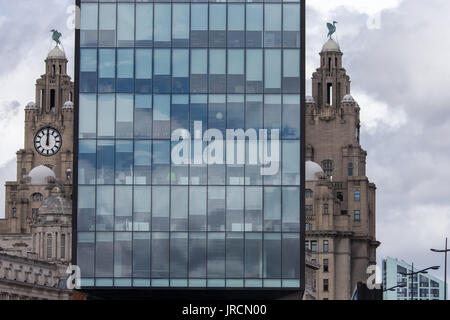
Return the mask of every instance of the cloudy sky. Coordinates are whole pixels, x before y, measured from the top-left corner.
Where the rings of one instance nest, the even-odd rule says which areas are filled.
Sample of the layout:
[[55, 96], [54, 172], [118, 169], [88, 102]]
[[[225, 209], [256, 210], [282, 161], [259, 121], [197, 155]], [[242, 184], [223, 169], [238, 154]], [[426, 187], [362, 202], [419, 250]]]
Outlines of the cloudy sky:
[[[382, 258], [388, 256], [401, 258], [420, 267], [443, 264], [443, 258], [429, 252], [429, 247], [443, 247], [445, 237], [450, 235], [450, 67], [446, 61], [450, 47], [450, 20], [448, 16], [450, 4], [449, 0], [309, 0], [307, 10], [307, 80], [319, 63], [318, 53], [327, 36], [326, 21], [339, 21], [336, 37], [344, 54], [344, 65], [352, 80], [352, 94], [361, 106], [363, 148], [368, 151], [367, 174], [377, 185], [377, 237], [382, 243], [378, 251], [379, 264]], [[55, 28], [63, 32], [63, 42], [73, 70], [73, 31], [68, 29], [67, 22], [71, 20], [69, 13], [73, 0], [20, 0], [16, 1], [0, 1], [0, 87], [0, 148], [0, 217], [2, 217], [4, 196], [3, 181], [15, 179], [15, 152], [23, 146], [23, 107], [34, 98], [34, 82], [44, 71], [44, 58], [52, 46], [49, 30]], [[442, 279], [442, 270], [436, 273]], [[312, 90], [309, 81], [306, 89]]]

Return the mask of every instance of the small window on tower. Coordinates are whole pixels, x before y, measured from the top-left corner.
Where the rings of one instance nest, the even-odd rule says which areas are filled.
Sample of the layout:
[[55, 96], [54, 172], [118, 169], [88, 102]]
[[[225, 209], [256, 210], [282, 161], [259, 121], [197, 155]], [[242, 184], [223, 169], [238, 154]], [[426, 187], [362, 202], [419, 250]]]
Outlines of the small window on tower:
[[17, 213], [17, 209], [16, 208], [12, 208], [12, 217], [16, 217]]
[[55, 76], [56, 70], [56, 68], [54, 64], [52, 67], [52, 76]]
[[328, 240], [324, 240], [323, 243], [323, 252], [328, 252], [329, 250], [329, 244]]
[[50, 111], [54, 111], [55, 105], [55, 90], [53, 89], [51, 89], [50, 94]]
[[333, 172], [333, 162], [330, 160], [326, 160], [322, 162], [322, 166], [324, 171], [328, 176], [332, 176]]
[[348, 176], [351, 176], [349, 177], [353, 176], [353, 163], [348, 163]]
[[324, 292], [328, 292], [329, 290], [329, 283], [328, 279], [323, 279], [323, 290]]
[[47, 257], [49, 260], [52, 256], [52, 236], [53, 235], [49, 234], [47, 236]]
[[328, 259], [324, 259], [323, 262], [323, 272], [328, 272], [329, 270], [329, 261]]
[[317, 252], [318, 246], [317, 240], [312, 240], [311, 243], [311, 251], [313, 252]]
[[333, 71], [332, 70], [332, 60], [330, 56], [329, 60], [329, 64], [328, 69], [329, 67], [329, 72]]
[[328, 204], [324, 204], [323, 210], [323, 214], [326, 215], [328, 215], [329, 211], [328, 208]]
[[23, 179], [26, 175], [26, 168], [22, 168], [21, 173]]
[[333, 95], [333, 87], [331, 83], [328, 83], [327, 86], [327, 103], [328, 105], [332, 105], [333, 98], [332, 93]]
[[62, 234], [61, 237], [61, 251], [60, 255], [62, 259], [65, 259], [65, 246], [66, 238], [65, 234]]

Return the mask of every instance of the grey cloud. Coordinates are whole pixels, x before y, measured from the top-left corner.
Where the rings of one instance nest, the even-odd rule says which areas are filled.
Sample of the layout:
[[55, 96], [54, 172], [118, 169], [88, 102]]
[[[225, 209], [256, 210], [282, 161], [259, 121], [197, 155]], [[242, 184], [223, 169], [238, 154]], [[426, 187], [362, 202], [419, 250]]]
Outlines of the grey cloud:
[[[2, 20], [0, 35], [0, 55], [5, 63], [0, 63], [0, 77], [14, 70], [21, 61], [37, 48], [42, 48], [43, 43], [51, 39], [50, 29], [56, 28], [64, 32], [63, 36], [68, 42], [72, 35], [72, 31], [67, 30], [66, 24], [67, 16], [66, 9], [69, 5], [73, 5], [75, 1], [67, 0], [36, 1], [34, 0], [22, 0], [18, 1], [9, 1], [3, 4], [0, 13], [0, 20]], [[66, 50], [74, 47], [67, 43], [70, 48], [66, 48]], [[41, 57], [42, 53], [35, 52]]]
[[18, 115], [20, 108], [20, 104], [19, 102], [15, 100], [16, 101], [2, 103], [0, 110], [0, 122], [4, 125]]

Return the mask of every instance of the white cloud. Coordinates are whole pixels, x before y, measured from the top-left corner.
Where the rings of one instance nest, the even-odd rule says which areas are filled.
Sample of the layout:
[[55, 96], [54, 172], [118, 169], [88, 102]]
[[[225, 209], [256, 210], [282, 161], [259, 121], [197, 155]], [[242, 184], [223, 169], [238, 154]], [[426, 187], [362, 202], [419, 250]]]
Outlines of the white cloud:
[[359, 1], [351, 0], [315, 0], [306, 2], [308, 6], [318, 11], [324, 15], [328, 15], [331, 11], [335, 10], [340, 7], [343, 7], [348, 10], [353, 10], [357, 12], [366, 14], [371, 15], [386, 9], [391, 9], [395, 8], [400, 4], [402, 0], [358, 0]]
[[361, 107], [360, 118], [363, 126], [363, 130], [367, 130], [368, 134], [377, 134], [377, 129], [381, 128], [395, 130], [399, 129], [407, 123], [407, 115], [403, 106], [389, 107], [388, 103], [380, 101], [369, 95], [363, 92], [354, 90], [352, 95]]

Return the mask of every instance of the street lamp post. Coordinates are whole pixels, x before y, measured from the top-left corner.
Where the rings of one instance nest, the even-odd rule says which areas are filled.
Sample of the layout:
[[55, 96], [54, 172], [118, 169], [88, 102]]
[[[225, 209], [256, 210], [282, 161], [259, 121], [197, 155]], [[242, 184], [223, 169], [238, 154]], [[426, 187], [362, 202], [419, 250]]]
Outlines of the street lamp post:
[[431, 249], [431, 251], [438, 253], [444, 253], [445, 255], [445, 262], [444, 279], [444, 300], [447, 300], [447, 254], [450, 250], [447, 245], [447, 242], [448, 238], [446, 237], [445, 245], [445, 249], [443, 250]]
[[411, 272], [409, 273], [399, 273], [405, 276], [411, 276], [411, 300], [413, 300], [413, 283], [414, 275], [418, 275], [424, 273], [424, 274], [429, 272], [427, 271], [431, 269], [433, 270], [437, 270], [441, 267], [439, 266], [434, 266], [423, 269], [419, 271], [414, 272], [414, 269], [413, 264], [412, 262]]

